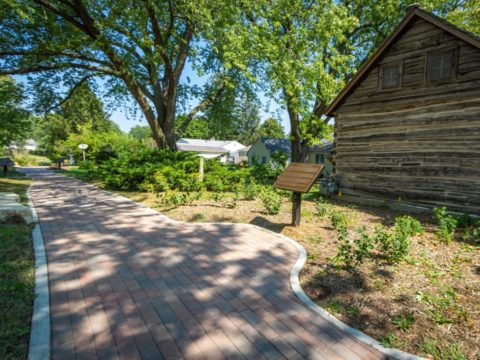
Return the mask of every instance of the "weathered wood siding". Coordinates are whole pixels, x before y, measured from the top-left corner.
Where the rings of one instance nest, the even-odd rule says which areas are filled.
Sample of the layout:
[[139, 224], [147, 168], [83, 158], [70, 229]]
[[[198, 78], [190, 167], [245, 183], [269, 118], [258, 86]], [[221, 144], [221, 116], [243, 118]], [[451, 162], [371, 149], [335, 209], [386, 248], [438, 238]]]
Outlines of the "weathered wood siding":
[[[480, 50], [447, 33], [426, 21], [417, 19], [383, 55], [379, 62], [338, 108], [335, 117], [335, 143], [334, 170], [339, 181], [341, 190], [346, 193], [378, 194], [394, 199], [398, 198], [434, 206], [445, 205], [452, 209], [480, 214]], [[439, 84], [428, 84], [425, 80], [426, 51], [441, 49], [457, 47], [458, 62], [457, 79]], [[399, 60], [403, 60], [403, 79], [401, 89], [378, 91], [379, 65]]]

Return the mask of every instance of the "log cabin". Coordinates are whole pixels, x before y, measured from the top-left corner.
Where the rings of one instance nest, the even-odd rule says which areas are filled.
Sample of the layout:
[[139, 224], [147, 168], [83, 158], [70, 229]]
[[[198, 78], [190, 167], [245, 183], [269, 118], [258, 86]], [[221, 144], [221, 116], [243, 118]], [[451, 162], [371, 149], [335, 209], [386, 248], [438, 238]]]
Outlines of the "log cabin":
[[480, 215], [480, 37], [465, 31], [417, 6], [412, 6], [395, 30], [365, 62], [327, 109], [327, 115], [335, 118], [334, 154], [333, 159], [335, 177], [341, 192], [359, 200], [363, 198], [390, 199], [431, 207], [446, 206], [449, 210]]

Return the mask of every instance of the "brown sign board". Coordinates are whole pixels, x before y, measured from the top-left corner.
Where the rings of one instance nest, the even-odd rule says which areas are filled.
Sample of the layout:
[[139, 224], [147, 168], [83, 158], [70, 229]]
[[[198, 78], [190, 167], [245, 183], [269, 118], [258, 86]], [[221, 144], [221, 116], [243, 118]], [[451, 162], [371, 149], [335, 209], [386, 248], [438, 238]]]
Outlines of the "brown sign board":
[[305, 163], [290, 163], [286, 168], [279, 176], [273, 185], [275, 188], [297, 192], [305, 193], [309, 191], [319, 176], [324, 166], [319, 164]]

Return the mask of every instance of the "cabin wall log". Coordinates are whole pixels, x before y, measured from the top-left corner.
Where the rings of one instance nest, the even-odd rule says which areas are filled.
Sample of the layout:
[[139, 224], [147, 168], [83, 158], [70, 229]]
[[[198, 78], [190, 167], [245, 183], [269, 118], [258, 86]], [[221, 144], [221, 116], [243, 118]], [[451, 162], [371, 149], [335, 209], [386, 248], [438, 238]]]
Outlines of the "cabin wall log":
[[[431, 206], [446, 206], [453, 210], [480, 214], [480, 49], [474, 47], [424, 20], [418, 19], [388, 48], [378, 62], [338, 108], [335, 115], [334, 170], [342, 192], [349, 194], [378, 195], [392, 199], [399, 199]], [[455, 80], [429, 84], [425, 77], [426, 52], [430, 51], [455, 48], [457, 52], [457, 73]], [[383, 64], [403, 60], [402, 88], [379, 91], [378, 81], [379, 67]]]

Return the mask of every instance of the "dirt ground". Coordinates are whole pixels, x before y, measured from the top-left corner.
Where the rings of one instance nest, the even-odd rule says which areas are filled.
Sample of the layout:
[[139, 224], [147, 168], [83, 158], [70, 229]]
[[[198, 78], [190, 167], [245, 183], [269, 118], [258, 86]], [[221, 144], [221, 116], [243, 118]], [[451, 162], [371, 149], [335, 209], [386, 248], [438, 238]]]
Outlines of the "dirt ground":
[[[328, 216], [317, 217], [313, 201], [302, 201], [302, 224], [297, 227], [290, 226], [291, 216], [291, 201], [284, 199], [281, 212], [276, 215], [266, 215], [260, 200], [248, 201], [240, 200], [234, 209], [226, 208], [226, 201], [199, 200], [188, 206], [161, 206], [153, 195], [144, 193], [121, 193], [133, 199], [158, 209], [173, 219], [192, 222], [236, 222], [256, 224], [295, 239], [307, 249], [308, 260], [301, 273], [301, 284], [308, 295], [317, 303], [346, 323], [361, 330], [386, 345], [434, 359], [480, 359], [480, 240], [464, 241], [459, 231], [456, 240], [448, 245], [435, 238], [436, 227], [431, 214], [411, 214], [424, 225], [425, 232], [412, 238], [411, 252], [400, 264], [392, 265], [369, 259], [353, 271], [345, 271], [332, 265], [332, 257], [336, 256], [339, 240]], [[376, 225], [392, 226], [395, 217], [404, 214], [382, 207], [373, 207], [351, 204], [337, 200], [328, 200], [329, 211], [340, 211], [346, 213], [351, 221], [350, 232], [353, 236], [360, 227], [365, 226], [370, 233]]]

